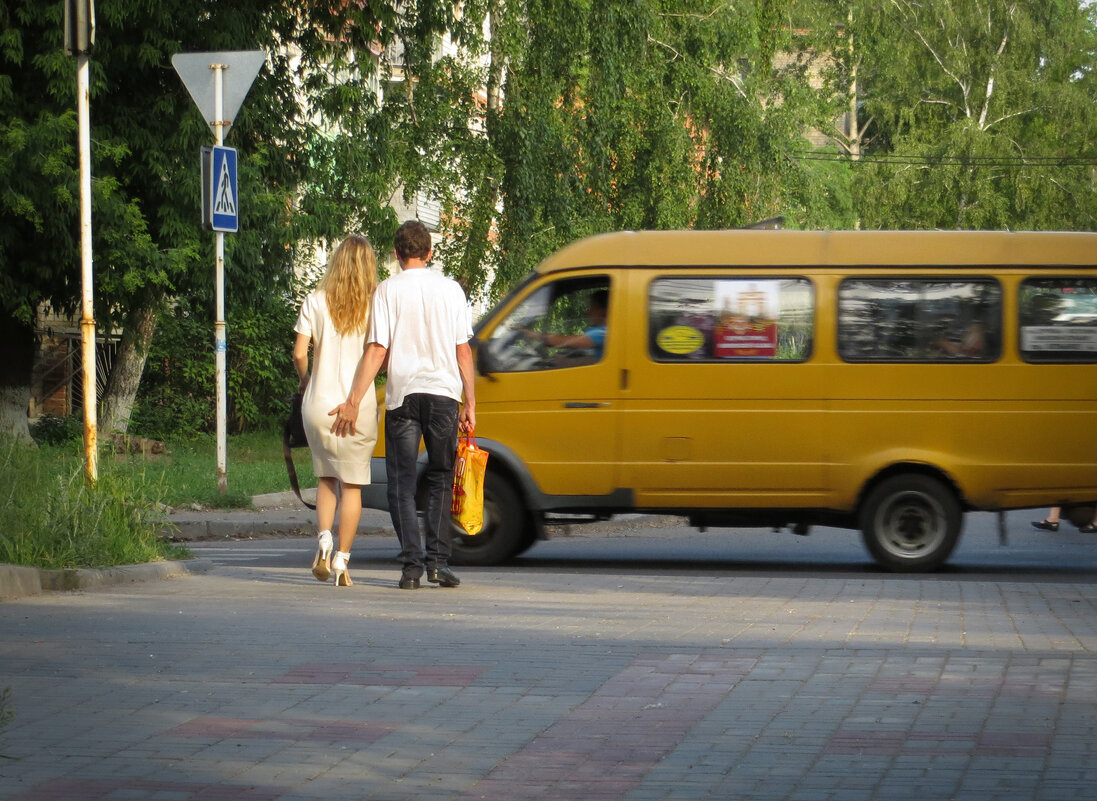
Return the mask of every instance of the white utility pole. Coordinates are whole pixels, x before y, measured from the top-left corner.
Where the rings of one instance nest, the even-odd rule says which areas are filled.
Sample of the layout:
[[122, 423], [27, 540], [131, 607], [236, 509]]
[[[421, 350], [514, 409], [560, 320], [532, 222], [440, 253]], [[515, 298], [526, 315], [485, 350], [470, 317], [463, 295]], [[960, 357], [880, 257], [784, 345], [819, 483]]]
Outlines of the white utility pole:
[[90, 93], [90, 53], [94, 40], [94, 10], [92, 0], [66, 0], [64, 16], [65, 51], [77, 57], [78, 152], [80, 189], [80, 230], [82, 301], [81, 327], [84, 425], [85, 479], [88, 484], [96, 485], [98, 476], [96, 361], [95, 357], [96, 331], [93, 309], [93, 278], [91, 204]]
[[[215, 234], [215, 285], [216, 289], [215, 312], [215, 368], [217, 395], [216, 447], [218, 489], [221, 494], [227, 493], [227, 349], [224, 294], [224, 232], [218, 230]], [[214, 75], [214, 116], [213, 126], [216, 146], [224, 145], [223, 89], [225, 64], [216, 63], [210, 65]]]

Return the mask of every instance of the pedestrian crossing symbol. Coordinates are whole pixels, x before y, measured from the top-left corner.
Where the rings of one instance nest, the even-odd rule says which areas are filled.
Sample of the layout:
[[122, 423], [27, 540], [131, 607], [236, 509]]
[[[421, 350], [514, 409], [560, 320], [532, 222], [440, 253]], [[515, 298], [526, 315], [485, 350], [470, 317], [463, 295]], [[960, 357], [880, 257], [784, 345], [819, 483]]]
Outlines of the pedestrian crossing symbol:
[[238, 232], [238, 213], [239, 209], [237, 179], [237, 152], [234, 148], [219, 146], [203, 149], [203, 177], [204, 217], [207, 227], [215, 231], [230, 232]]
[[235, 189], [228, 165], [228, 159], [221, 159], [221, 167], [216, 184], [214, 208], [214, 216], [223, 215], [236, 218], [236, 203], [234, 195]]

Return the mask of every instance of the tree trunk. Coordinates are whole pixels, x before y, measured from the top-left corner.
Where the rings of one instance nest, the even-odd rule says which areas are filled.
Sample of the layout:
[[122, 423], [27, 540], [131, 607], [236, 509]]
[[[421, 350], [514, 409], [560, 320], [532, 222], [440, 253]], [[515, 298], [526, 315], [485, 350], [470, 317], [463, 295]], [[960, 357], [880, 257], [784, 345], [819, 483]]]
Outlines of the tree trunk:
[[119, 348], [110, 371], [100, 411], [99, 429], [105, 436], [115, 432], [126, 434], [147, 356], [157, 321], [157, 315], [154, 305], [140, 305], [131, 312], [126, 322]]
[[36, 343], [33, 326], [16, 320], [7, 312], [0, 316], [0, 336], [5, 344], [7, 352], [4, 359], [0, 359], [0, 435], [10, 436], [21, 442], [32, 443], [28, 422], [31, 375]]

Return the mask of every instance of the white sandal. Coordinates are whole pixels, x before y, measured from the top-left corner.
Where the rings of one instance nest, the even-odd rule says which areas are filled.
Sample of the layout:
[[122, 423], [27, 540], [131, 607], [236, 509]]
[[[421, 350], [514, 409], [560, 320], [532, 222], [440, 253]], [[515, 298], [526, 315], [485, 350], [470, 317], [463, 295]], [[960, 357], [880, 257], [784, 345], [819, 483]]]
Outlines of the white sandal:
[[334, 584], [337, 587], [343, 586], [350, 587], [352, 583], [348, 570], [350, 552], [336, 552], [331, 567], [335, 577]]
[[325, 530], [318, 533], [318, 546], [312, 567], [312, 573], [320, 582], [327, 582], [331, 576], [333, 543], [331, 531]]

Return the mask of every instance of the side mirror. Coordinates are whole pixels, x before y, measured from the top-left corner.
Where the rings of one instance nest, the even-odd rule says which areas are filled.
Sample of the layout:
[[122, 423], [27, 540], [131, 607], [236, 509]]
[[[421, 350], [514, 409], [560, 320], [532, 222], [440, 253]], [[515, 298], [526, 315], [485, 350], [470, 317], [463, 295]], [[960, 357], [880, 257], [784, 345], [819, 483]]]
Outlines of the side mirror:
[[492, 381], [497, 381], [493, 374], [497, 371], [496, 360], [491, 348], [479, 340], [479, 338], [474, 336], [470, 343], [474, 351], [474, 360], [477, 368], [477, 372], [482, 376]]

